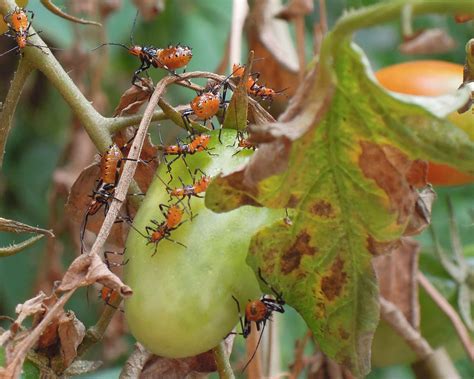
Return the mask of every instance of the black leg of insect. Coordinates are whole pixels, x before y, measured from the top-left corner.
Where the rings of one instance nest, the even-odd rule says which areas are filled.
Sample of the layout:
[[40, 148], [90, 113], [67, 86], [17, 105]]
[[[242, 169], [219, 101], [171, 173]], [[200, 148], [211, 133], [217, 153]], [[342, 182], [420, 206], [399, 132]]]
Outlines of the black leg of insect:
[[119, 253], [111, 251], [104, 251], [104, 258], [106, 265], [109, 270], [112, 268], [110, 267], [120, 267], [126, 265], [129, 261], [129, 259], [125, 259], [127, 260], [120, 262], [122, 263], [110, 262], [109, 256], [112, 255], [119, 256], [123, 257], [125, 253], [125, 249], [123, 252]]

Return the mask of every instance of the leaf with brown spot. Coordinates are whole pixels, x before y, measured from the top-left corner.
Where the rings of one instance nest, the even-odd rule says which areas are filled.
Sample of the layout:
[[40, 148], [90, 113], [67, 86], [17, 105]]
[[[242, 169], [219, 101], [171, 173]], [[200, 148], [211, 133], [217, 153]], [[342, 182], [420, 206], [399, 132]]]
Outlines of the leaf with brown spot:
[[377, 284], [372, 265], [372, 255], [394, 248], [404, 234], [419, 233], [429, 221], [432, 196], [428, 187], [420, 193], [416, 188], [426, 185], [426, 166], [419, 160], [432, 160], [448, 163], [468, 172], [474, 172], [474, 144], [465, 133], [442, 118], [464, 103], [469, 94], [466, 90], [441, 98], [422, 99], [418, 97], [394, 95], [382, 89], [375, 81], [363, 53], [355, 46], [330, 34], [323, 43], [319, 62], [304, 84], [291, 117], [283, 116], [285, 121], [251, 128], [253, 138], [259, 139], [259, 147], [246, 166], [226, 176], [217, 176], [206, 192], [206, 205], [216, 212], [228, 211], [242, 205], [254, 204], [272, 208], [283, 208], [291, 205], [290, 214], [292, 225], [280, 221], [257, 232], [252, 239], [247, 260], [254, 270], [261, 269], [264, 278], [283, 294], [283, 298], [303, 316], [324, 353], [349, 367], [355, 376], [364, 376], [370, 369], [370, 345], [379, 317]]

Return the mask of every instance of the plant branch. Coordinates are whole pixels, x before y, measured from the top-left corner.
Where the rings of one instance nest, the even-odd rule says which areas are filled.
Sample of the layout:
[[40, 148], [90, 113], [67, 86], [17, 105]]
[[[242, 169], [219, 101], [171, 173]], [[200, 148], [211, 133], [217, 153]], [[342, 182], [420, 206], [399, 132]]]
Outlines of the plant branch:
[[474, 345], [471, 339], [468, 331], [457, 313], [450, 304], [429, 281], [421, 272], [418, 272], [417, 278], [418, 282], [424, 289], [444, 314], [448, 317], [454, 328], [469, 358], [474, 362]]
[[2, 108], [0, 114], [0, 170], [2, 166], [6, 143], [9, 133], [11, 129], [13, 116], [20, 96], [25, 83], [30, 73], [32, 72], [33, 68], [27, 60], [21, 59], [19, 63], [17, 71], [15, 73], [4, 103], [2, 104]]
[[405, 317], [398, 307], [391, 302], [380, 296], [380, 307], [381, 317], [393, 328], [395, 332], [403, 338], [403, 339], [414, 352], [420, 360], [424, 359], [434, 353], [433, 350], [426, 340], [421, 335], [406, 319]]
[[138, 378], [143, 369], [143, 368], [148, 360], [153, 354], [149, 352], [139, 343], [135, 343], [135, 349], [126, 361], [122, 370], [119, 377], [121, 379], [127, 379]]
[[77, 354], [80, 358], [89, 348], [98, 342], [102, 340], [103, 337], [108, 326], [116, 312], [122, 300], [121, 296], [113, 297], [105, 307], [99, 319], [96, 324], [88, 329], [84, 338], [77, 350]]
[[214, 357], [217, 367], [218, 374], [220, 379], [234, 379], [235, 377], [232, 368], [230, 364], [229, 357], [226, 352], [225, 342], [226, 341], [222, 340], [219, 345], [215, 347], [212, 351], [213, 351]]

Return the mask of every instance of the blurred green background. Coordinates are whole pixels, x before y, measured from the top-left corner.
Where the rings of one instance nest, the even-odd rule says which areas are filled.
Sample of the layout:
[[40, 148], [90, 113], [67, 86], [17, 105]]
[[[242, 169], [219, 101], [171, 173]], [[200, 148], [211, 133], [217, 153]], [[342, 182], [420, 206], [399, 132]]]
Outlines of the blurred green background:
[[[0, 213], [3, 217], [47, 228], [49, 217], [48, 201], [53, 172], [61, 161], [71, 128], [71, 113], [59, 94], [47, 82], [41, 74], [35, 73], [28, 82], [16, 113], [14, 125], [8, 141], [3, 171], [0, 175]], [[149, 23], [139, 18], [134, 40], [139, 44], [161, 46], [180, 42], [193, 47], [194, 56], [187, 70], [214, 71], [222, 58], [229, 28], [232, 6], [231, 0], [166, 0], [166, 10]], [[455, 24], [452, 18], [441, 16], [416, 18], [415, 27], [445, 27], [458, 43], [457, 48], [448, 54], [417, 57], [402, 56], [396, 48], [400, 42], [400, 26], [398, 22], [359, 32], [354, 39], [366, 52], [374, 69], [398, 62], [426, 58], [440, 59], [462, 64], [464, 60], [463, 48], [466, 41], [474, 36], [474, 23]], [[15, 306], [33, 295], [40, 263], [44, 264], [45, 242], [41, 241], [23, 253], [0, 260], [0, 315], [14, 316]], [[453, 202], [462, 240], [465, 246], [474, 244], [473, 221], [468, 212], [473, 210], [474, 184], [447, 188], [437, 188], [438, 198], [433, 211], [433, 224], [443, 246], [449, 251], [450, 245], [447, 211], [444, 199], [449, 195]], [[137, 60], [118, 47], [110, 47], [110, 60], [106, 64], [103, 88], [109, 103], [105, 115], [110, 116], [121, 94], [129, 85], [132, 73], [137, 67]], [[29, 9], [35, 12], [34, 27], [43, 31], [42, 36], [49, 44], [67, 49], [73, 45], [77, 30], [95, 28], [90, 26], [76, 26], [50, 13], [36, 1], [30, 1]], [[283, 317], [278, 316], [283, 371], [293, 359], [295, 339], [304, 337], [306, 327], [297, 314], [290, 309]], [[136, 10], [129, 1], [123, 1], [122, 7], [109, 18], [107, 25], [108, 41], [128, 44], [130, 31]], [[90, 290], [87, 302], [85, 289], [76, 293], [70, 306], [87, 326], [94, 324], [103, 305]], [[423, 243], [423, 253], [428, 256], [421, 261], [427, 264], [426, 269], [442, 277], [446, 286], [446, 295], [454, 303], [456, 291], [453, 282], [431, 256], [431, 237], [425, 232], [417, 239]], [[0, 98], [4, 99], [18, 56], [11, 54], [0, 57]], [[372, 4], [377, 1], [335, 0], [327, 1], [329, 25], [333, 25], [344, 9]], [[401, 365], [374, 369], [368, 378], [413, 378], [410, 369]], [[457, 345], [454, 358], [463, 378], [474, 378], [474, 370]], [[105, 365], [105, 369], [89, 377], [116, 378], [126, 355]], [[190, 101], [194, 94], [185, 89], [175, 87], [166, 94], [172, 104], [183, 104]], [[65, 235], [60, 238], [64, 244], [63, 262], [66, 267], [74, 257], [72, 241]], [[22, 236], [0, 233], [0, 245], [4, 246], [22, 240]], [[239, 337], [233, 355], [234, 361], [240, 360], [245, 351]], [[314, 19], [320, 17], [316, 11], [307, 20], [307, 31], [310, 36]], [[6, 51], [12, 43], [9, 39], [0, 38], [0, 51]], [[97, 45], [91, 39], [81, 44], [85, 52]], [[443, 338], [448, 334], [442, 326], [431, 332]], [[165, 72], [157, 70], [150, 70], [151, 76], [157, 81]], [[308, 37], [307, 52], [309, 58], [312, 45]], [[7, 323], [0, 322], [0, 326], [7, 327]], [[55, 1], [58, 6], [66, 2]], [[474, 254], [471, 263], [474, 268]], [[61, 213], [61, 205], [56, 206]], [[66, 72], [70, 69], [65, 63]], [[130, 348], [133, 341], [129, 338]]]

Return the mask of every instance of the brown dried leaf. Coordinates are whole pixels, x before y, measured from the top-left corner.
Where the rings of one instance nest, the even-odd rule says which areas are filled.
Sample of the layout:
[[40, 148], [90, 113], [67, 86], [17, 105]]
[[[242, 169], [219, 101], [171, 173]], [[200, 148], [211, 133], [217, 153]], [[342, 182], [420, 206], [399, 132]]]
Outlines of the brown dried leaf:
[[437, 54], [449, 52], [456, 47], [456, 43], [452, 37], [448, 34], [446, 30], [439, 28], [434, 28], [421, 31], [403, 42], [399, 47], [400, 52], [407, 55], [426, 54]]
[[133, 85], [124, 92], [121, 97], [118, 105], [114, 111], [113, 115], [114, 117], [134, 114], [138, 112], [143, 104], [145, 104], [149, 99], [153, 91], [153, 84], [151, 79], [142, 79], [141, 86]]
[[77, 288], [90, 285], [97, 282], [103, 285], [119, 292], [122, 297], [126, 297], [131, 296], [132, 292], [131, 288], [127, 286], [114, 274], [110, 271], [97, 254], [90, 255], [84, 254], [74, 260], [65, 274], [61, 283], [58, 287], [56, 291], [65, 292]]
[[305, 16], [313, 12], [314, 4], [312, 0], [291, 0], [286, 7], [285, 7], [274, 16], [288, 21], [293, 18]]
[[[53, 345], [57, 343], [58, 339], [58, 335], [57, 331], [58, 327], [58, 322], [61, 315], [64, 314], [64, 310], [61, 310], [53, 319], [48, 325], [43, 332], [39, 338], [37, 342], [36, 347], [40, 349], [46, 349]], [[53, 294], [43, 301], [44, 306], [44, 311], [34, 316], [33, 327], [36, 327], [42, 320], [47, 312], [47, 309], [51, 308], [58, 300], [57, 295]]]
[[373, 261], [378, 280], [381, 296], [393, 303], [401, 310], [406, 318], [414, 328], [418, 328], [419, 324], [419, 316], [418, 289], [417, 282], [419, 243], [411, 238], [402, 238], [399, 246], [389, 254], [378, 256]]
[[85, 335], [85, 326], [76, 317], [73, 311], [69, 311], [62, 314], [59, 320], [58, 333], [61, 344], [61, 353], [63, 360], [64, 367], [68, 367], [73, 362], [77, 355], [77, 348], [82, 341]]
[[[84, 169], [74, 183], [71, 189], [66, 205], [66, 213], [69, 218], [80, 224], [82, 223], [91, 201], [91, 194], [96, 185], [96, 181], [99, 176], [99, 166], [96, 164], [92, 164]], [[117, 246], [123, 246], [124, 243], [125, 223], [116, 223], [113, 227], [108, 239], [112, 243]], [[100, 210], [94, 215], [88, 217], [87, 230], [97, 234], [101, 227], [104, 219], [104, 211]]]
[[141, 15], [145, 21], [151, 21], [162, 12], [164, 11], [165, 7], [165, 0], [134, 0], [134, 4], [138, 9]]
[[[249, 50], [254, 50], [256, 59], [263, 59], [263, 61], [254, 61], [253, 71], [262, 73], [259, 83], [264, 84], [278, 91], [287, 88], [286, 95], [292, 96], [298, 85], [298, 75], [299, 67], [297, 54], [290, 35], [288, 24], [282, 20], [275, 19], [273, 15], [279, 10], [279, 6], [276, 1], [268, 0], [261, 0], [253, 2], [253, 7], [248, 18], [246, 28], [249, 46]], [[275, 97], [276, 102], [280, 99], [286, 100], [283, 96]]]
[[[150, 135], [146, 135], [140, 157], [142, 161], [138, 164], [134, 178], [142, 192], [146, 192], [152, 181], [155, 173], [159, 164], [157, 159], [158, 151], [157, 147], [152, 143]], [[119, 133], [114, 136], [114, 140], [119, 146], [123, 146], [133, 136], [133, 132], [131, 133]], [[130, 150], [129, 146], [123, 150], [123, 154], [127, 156]]]
[[213, 353], [211, 350], [193, 357], [177, 359], [166, 358], [155, 356], [148, 360], [140, 376], [141, 379], [152, 378], [174, 379], [187, 378], [202, 378], [207, 377], [207, 373], [213, 372], [217, 370], [217, 369]]

